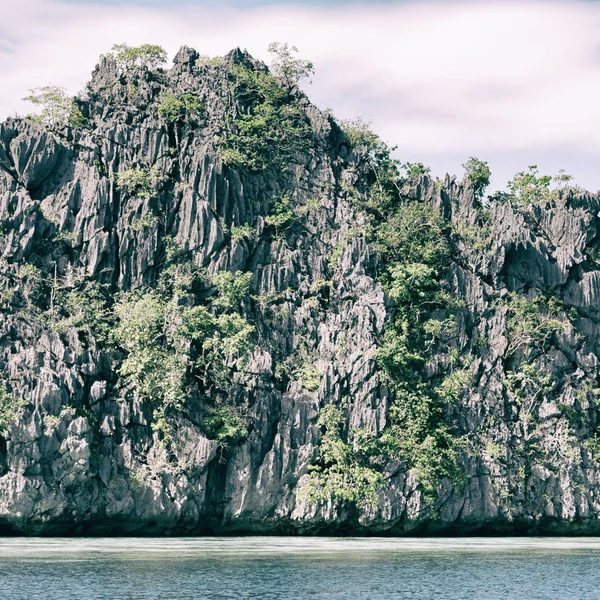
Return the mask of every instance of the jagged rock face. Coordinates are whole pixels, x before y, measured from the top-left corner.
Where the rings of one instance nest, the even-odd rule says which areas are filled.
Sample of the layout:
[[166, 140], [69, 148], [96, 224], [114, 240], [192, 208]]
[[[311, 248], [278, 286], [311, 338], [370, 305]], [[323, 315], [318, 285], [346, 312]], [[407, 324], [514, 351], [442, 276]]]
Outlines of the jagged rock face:
[[[597, 243], [599, 197], [565, 192], [549, 204], [518, 211], [508, 203], [491, 205], [485, 253], [458, 236], [444, 276], [445, 288], [461, 303], [454, 344], [459, 353], [471, 353], [471, 382], [445, 416], [466, 437], [460, 460], [464, 483], [442, 479], [434, 512], [426, 506], [416, 479], [401, 460], [390, 461], [377, 507], [358, 509], [338, 502], [310, 503], [299, 493], [316, 458], [321, 431], [316, 422], [321, 406], [346, 400], [347, 426], [379, 434], [387, 424], [390, 395], [373, 356], [393, 312], [377, 276], [377, 255], [365, 231], [366, 217], [354, 207], [347, 187], [361, 177], [358, 159], [334, 121], [298, 96], [315, 137], [310, 150], [294, 155], [287, 168], [256, 173], [222, 164], [218, 141], [232, 109], [229, 75], [233, 63], [254, 63], [238, 50], [218, 64], [197, 64], [195, 51], [183, 47], [167, 73], [139, 69], [134, 84], [121, 78], [113, 61], [103, 60], [96, 70], [81, 108], [88, 120], [83, 130], [54, 133], [26, 120], [10, 120], [0, 126], [0, 202], [3, 290], [13, 290], [0, 315], [0, 362], [13, 396], [24, 401], [21, 413], [0, 435], [0, 521], [5, 531], [82, 533], [323, 532], [462, 532], [483, 530], [597, 533], [599, 468], [586, 444], [597, 424], [592, 384], [597, 380], [599, 272], [592, 258]], [[75, 274], [107, 285], [113, 294], [155, 284], [164, 260], [167, 235], [202, 270], [252, 273], [252, 299], [244, 302], [244, 314], [254, 324], [256, 347], [247, 366], [244, 396], [249, 435], [226, 449], [208, 434], [202, 419], [202, 397], [173, 417], [177, 467], [140, 480], [132, 476], [143, 465], [159, 461], [162, 446], [152, 426], [152, 410], [119, 373], [122, 355], [69, 327], [57, 331], [30, 306], [20, 269], [29, 263], [60, 281]], [[511, 291], [530, 298], [537, 290], [549, 290], [577, 314], [535, 355], [535, 367], [550, 376], [549, 391], [535, 396], [524, 410], [507, 389], [506, 378], [521, 355], [510, 347], [507, 296]], [[475, 225], [480, 210], [468, 181], [421, 179], [406, 186], [405, 194], [436, 209], [458, 229]], [[197, 94], [204, 104], [202, 118], [170, 126], [157, 116], [156, 105], [163, 91]], [[139, 166], [158, 168], [157, 192], [145, 197], [123, 194], [113, 174]], [[309, 356], [321, 376], [318, 390], [295, 377], [279, 378], [277, 367], [298, 354]], [[269, 234], [265, 220], [276, 198], [289, 194], [295, 221], [282, 237]], [[255, 239], [234, 238], [230, 231], [246, 223], [256, 231]], [[432, 374], [448, 364], [442, 353], [426, 366]]]

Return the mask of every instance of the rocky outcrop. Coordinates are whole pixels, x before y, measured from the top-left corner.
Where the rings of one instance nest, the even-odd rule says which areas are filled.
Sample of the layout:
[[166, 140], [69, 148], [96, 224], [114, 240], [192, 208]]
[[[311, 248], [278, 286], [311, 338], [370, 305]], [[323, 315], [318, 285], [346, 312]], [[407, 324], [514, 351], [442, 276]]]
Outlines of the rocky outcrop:
[[[139, 68], [131, 79], [124, 78], [111, 59], [102, 59], [79, 106], [87, 120], [83, 128], [52, 131], [28, 120], [10, 119], [0, 126], [0, 215], [2, 222], [0, 361], [7, 391], [20, 408], [0, 433], [0, 524], [3, 532], [90, 534], [128, 533], [187, 534], [214, 532], [309, 533], [518, 532], [598, 533], [600, 467], [594, 457], [593, 444], [597, 418], [600, 271], [596, 262], [599, 197], [567, 189], [544, 204], [522, 208], [499, 202], [484, 206], [475, 199], [469, 179], [436, 181], [426, 176], [404, 183], [403, 195], [436, 209], [454, 229], [452, 258], [443, 274], [444, 289], [460, 303], [452, 347], [469, 357], [469, 382], [443, 414], [459, 437], [462, 481], [441, 480], [434, 508], [428, 505], [406, 461], [389, 459], [377, 505], [362, 508], [338, 501], [310, 502], [300, 493], [316, 460], [322, 431], [316, 420], [326, 404], [345, 405], [346, 428], [381, 434], [388, 421], [390, 394], [373, 355], [394, 312], [377, 276], [378, 254], [368, 234], [368, 217], [353, 203], [353, 187], [364, 174], [359, 150], [352, 148], [333, 118], [315, 109], [300, 92], [294, 92], [312, 131], [311, 146], [292, 155], [285, 169], [274, 167], [258, 172], [225, 164], [219, 150], [224, 129], [236, 108], [229, 81], [235, 64], [263, 68], [238, 49], [219, 61], [204, 61], [184, 46], [167, 72]], [[254, 347], [238, 394], [248, 434], [234, 443], [223, 444], [204, 426], [205, 402], [197, 393], [186, 400], [185, 409], [171, 415], [174, 454], [168, 455], [153, 422], [152, 408], [120, 372], [124, 352], [69, 322], [54, 321], [56, 288], [76, 279], [97, 282], [115, 299], [118, 293], [156, 286], [169, 243], [208, 275], [221, 271], [252, 272], [251, 293], [239, 310], [254, 327]], [[510, 298], [536, 299], [548, 293], [558, 302], [554, 318], [562, 324], [542, 341], [530, 340], [528, 352], [511, 338]], [[196, 95], [204, 106], [199, 116], [169, 123], [156, 110], [166, 93]], [[127, 194], [115, 175], [128, 169], [153, 170], [152, 193]], [[266, 221], [275, 201], [287, 196], [293, 216], [284, 233], [275, 235]], [[530, 365], [546, 379], [525, 396], [523, 364]], [[425, 366], [429, 376], [449, 367], [448, 353], [439, 352]], [[308, 385], [306, 368], [285, 369], [291, 364], [308, 366], [319, 378]], [[234, 237], [232, 229], [248, 224], [254, 234]]]

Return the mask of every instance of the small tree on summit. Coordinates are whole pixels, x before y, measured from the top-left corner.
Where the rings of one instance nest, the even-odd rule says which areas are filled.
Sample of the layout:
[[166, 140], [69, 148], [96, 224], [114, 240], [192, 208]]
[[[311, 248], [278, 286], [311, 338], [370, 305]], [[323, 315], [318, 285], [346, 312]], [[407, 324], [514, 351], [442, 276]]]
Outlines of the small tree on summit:
[[126, 71], [135, 66], [144, 66], [150, 69], [157, 68], [166, 62], [167, 58], [167, 53], [161, 46], [148, 44], [144, 44], [138, 47], [131, 47], [124, 43], [122, 44], [115, 44], [106, 56], [114, 59], [121, 70]]
[[490, 182], [491, 172], [487, 162], [479, 160], [475, 157], [471, 157], [462, 165], [465, 170], [465, 175], [469, 177], [473, 187], [474, 194], [476, 198], [481, 198], [486, 188], [488, 187]]
[[419, 177], [430, 174], [431, 170], [430, 167], [425, 166], [422, 162], [415, 163], [407, 162], [401, 165], [401, 167], [405, 172], [407, 177], [410, 179], [418, 178]]
[[312, 61], [306, 61], [295, 56], [299, 52], [298, 48], [285, 43], [277, 42], [271, 42], [268, 47], [268, 51], [274, 56], [271, 66], [271, 70], [277, 77], [281, 79], [289, 90], [302, 79], [314, 74], [314, 67]]
[[548, 175], [540, 175], [537, 165], [530, 165], [527, 171], [518, 172], [507, 185], [514, 203], [518, 206], [524, 207], [536, 202], [542, 201], [548, 198], [551, 192], [550, 188], [552, 181], [552, 177]]

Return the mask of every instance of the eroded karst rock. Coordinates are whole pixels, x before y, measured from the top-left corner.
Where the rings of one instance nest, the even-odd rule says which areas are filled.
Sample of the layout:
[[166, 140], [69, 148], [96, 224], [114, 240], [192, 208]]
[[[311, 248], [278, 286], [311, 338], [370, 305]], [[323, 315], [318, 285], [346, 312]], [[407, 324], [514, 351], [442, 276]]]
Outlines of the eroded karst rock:
[[[567, 188], [532, 206], [477, 200], [469, 180], [434, 180], [427, 175], [399, 182], [396, 202], [420, 204], [442, 221], [448, 255], [431, 276], [445, 296], [427, 308], [428, 331], [419, 367], [419, 385], [449, 391], [436, 414], [456, 454], [456, 473], [427, 473], [426, 437], [421, 437], [412, 457], [373, 441], [368, 458], [357, 455], [361, 434], [380, 441], [410, 428], [410, 418], [394, 431], [393, 416], [403, 407], [377, 356], [387, 332], [400, 321], [405, 307], [382, 276], [386, 259], [371, 230], [385, 212], [365, 205], [375, 178], [364, 148], [351, 142], [332, 117], [316, 109], [298, 89], [266, 100], [244, 79], [246, 71], [266, 73], [265, 67], [238, 49], [221, 59], [207, 59], [183, 46], [168, 71], [138, 67], [125, 74], [109, 57], [102, 59], [79, 106], [86, 120], [80, 127], [60, 130], [14, 118], [0, 126], [0, 341], [3, 392], [0, 398], [0, 524], [3, 530], [39, 533], [357, 532], [406, 532], [528, 531], [598, 533], [597, 417], [600, 272], [597, 261], [599, 197]], [[361, 460], [382, 477], [373, 497], [362, 503], [359, 492], [307, 495], [317, 464], [323, 477], [357, 467]], [[242, 118], [260, 112], [271, 127], [288, 127], [303, 140], [293, 144], [277, 129], [264, 150], [267, 164], [256, 166], [243, 152], [244, 136], [266, 133]], [[323, 438], [336, 435], [346, 458], [332, 469], [323, 456]], [[323, 407], [333, 406], [341, 418], [337, 434], [322, 423]], [[152, 357], [145, 356], [133, 337], [148, 329]], [[243, 360], [225, 347], [236, 335], [246, 343]], [[235, 287], [244, 273], [251, 274], [238, 298]], [[409, 295], [419, 284], [403, 274]], [[430, 477], [434, 491], [427, 494], [423, 478]], [[134, 324], [123, 334], [125, 318]]]

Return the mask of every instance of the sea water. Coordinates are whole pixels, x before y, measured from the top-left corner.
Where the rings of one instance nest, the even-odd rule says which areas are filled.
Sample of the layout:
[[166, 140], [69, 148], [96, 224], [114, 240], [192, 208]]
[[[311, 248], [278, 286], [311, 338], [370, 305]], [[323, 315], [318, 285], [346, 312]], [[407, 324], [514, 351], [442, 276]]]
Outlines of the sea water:
[[0, 538], [0, 598], [4, 600], [37, 599], [60, 600], [232, 599], [365, 600], [413, 599], [418, 600], [600, 600], [600, 538], [525, 538], [395, 539], [242, 537], [238, 538], [115, 538], [60, 539]]

